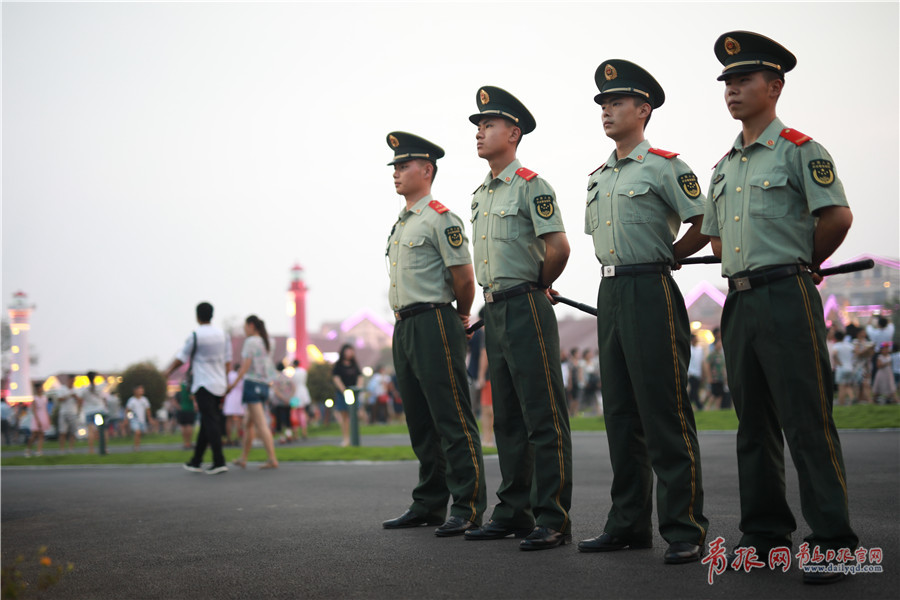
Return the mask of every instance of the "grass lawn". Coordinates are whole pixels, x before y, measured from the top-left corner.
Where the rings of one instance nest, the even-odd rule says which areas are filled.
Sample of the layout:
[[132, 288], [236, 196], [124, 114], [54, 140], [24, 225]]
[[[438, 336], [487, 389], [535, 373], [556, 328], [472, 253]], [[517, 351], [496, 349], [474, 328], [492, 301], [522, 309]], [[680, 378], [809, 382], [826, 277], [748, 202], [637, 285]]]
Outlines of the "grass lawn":
[[[165, 450], [145, 449], [138, 452], [119, 452], [103, 456], [83, 454], [53, 455], [29, 458], [8, 455], [10, 452], [24, 450], [24, 445], [3, 446], [2, 466], [26, 466], [181, 463], [189, 459], [189, 452], [182, 450]], [[373, 461], [416, 460], [409, 443], [403, 445], [375, 447], [365, 446], [344, 448], [333, 446], [278, 445], [277, 450], [279, 461], [342, 461], [365, 460]], [[900, 428], [900, 405], [859, 405], [834, 407], [834, 418], [838, 429], [863, 429]], [[736, 430], [738, 423], [734, 410], [695, 412], [695, 419], [698, 430]], [[403, 424], [360, 426], [360, 432], [364, 445], [366, 436], [389, 434], [407, 434], [407, 427]], [[574, 431], [606, 431], [603, 417], [584, 417], [572, 418], [570, 427]], [[181, 444], [180, 434], [145, 434], [141, 445]], [[310, 427], [310, 437], [340, 437], [338, 425], [333, 424], [323, 427]], [[249, 462], [265, 462], [265, 455], [262, 449], [256, 448], [250, 452]], [[230, 461], [240, 456], [239, 448], [225, 448], [225, 457]], [[132, 445], [131, 438], [110, 440], [110, 446]], [[44, 445], [49, 449], [59, 448], [57, 441], [47, 441]], [[496, 454], [496, 448], [484, 448], [484, 454]], [[87, 442], [79, 441], [75, 447], [84, 448]]]

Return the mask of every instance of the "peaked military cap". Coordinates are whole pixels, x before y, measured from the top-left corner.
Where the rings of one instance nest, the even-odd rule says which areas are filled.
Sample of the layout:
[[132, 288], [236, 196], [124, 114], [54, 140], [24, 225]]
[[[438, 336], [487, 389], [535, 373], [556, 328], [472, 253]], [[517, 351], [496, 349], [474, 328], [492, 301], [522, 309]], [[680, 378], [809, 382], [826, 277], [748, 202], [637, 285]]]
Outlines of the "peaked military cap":
[[476, 94], [476, 101], [479, 112], [470, 116], [469, 120], [476, 125], [486, 116], [501, 116], [511, 121], [521, 129], [523, 135], [532, 132], [536, 126], [535, 119], [524, 105], [510, 93], [500, 88], [492, 86], [482, 86]]
[[771, 70], [776, 72], [783, 78], [785, 73], [794, 68], [797, 62], [796, 57], [780, 44], [769, 38], [753, 32], [745, 31], [733, 31], [721, 35], [715, 43], [714, 50], [717, 58], [725, 67], [717, 79], [721, 81], [732, 74], [751, 72], [762, 70]]
[[663, 89], [651, 74], [638, 65], [621, 59], [610, 59], [602, 62], [595, 72], [595, 82], [600, 92], [594, 99], [596, 103], [601, 104], [604, 98], [613, 95], [630, 95], [644, 98], [655, 110], [665, 102], [665, 94]]
[[388, 165], [392, 165], [415, 159], [424, 159], [436, 164], [437, 159], [444, 157], [445, 152], [442, 148], [423, 138], [406, 132], [399, 131], [395, 131], [388, 134], [386, 140], [389, 147], [394, 150], [394, 158]]

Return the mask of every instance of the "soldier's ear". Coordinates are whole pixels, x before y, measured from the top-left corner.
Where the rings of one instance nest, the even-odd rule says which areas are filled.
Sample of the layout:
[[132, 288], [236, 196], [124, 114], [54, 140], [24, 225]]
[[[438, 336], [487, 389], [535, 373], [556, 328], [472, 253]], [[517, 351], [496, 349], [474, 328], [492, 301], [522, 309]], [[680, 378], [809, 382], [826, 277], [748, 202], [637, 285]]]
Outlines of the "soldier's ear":
[[774, 78], [768, 83], [770, 97], [777, 99], [779, 98], [784, 86], [784, 80], [778, 78]]

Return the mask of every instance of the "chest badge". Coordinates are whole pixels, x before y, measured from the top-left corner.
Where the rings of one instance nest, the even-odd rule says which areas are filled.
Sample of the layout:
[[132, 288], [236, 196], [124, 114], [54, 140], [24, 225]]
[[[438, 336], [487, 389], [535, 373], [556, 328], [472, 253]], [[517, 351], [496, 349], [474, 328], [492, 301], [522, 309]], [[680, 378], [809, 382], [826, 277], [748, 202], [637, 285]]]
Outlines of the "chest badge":
[[455, 248], [462, 246], [463, 242], [463, 237], [461, 229], [459, 226], [452, 226], [445, 229], [445, 234], [450, 245]]
[[678, 180], [681, 188], [688, 197], [694, 199], [700, 196], [700, 187], [696, 175], [693, 173], [689, 173], [679, 176]]
[[550, 195], [541, 195], [534, 198], [534, 202], [538, 215], [545, 219], [549, 219], [554, 213], [553, 197]]
[[809, 162], [809, 168], [814, 181], [819, 185], [825, 187], [832, 185], [835, 179], [834, 169], [832, 164], [830, 161], [823, 159], [818, 159]]

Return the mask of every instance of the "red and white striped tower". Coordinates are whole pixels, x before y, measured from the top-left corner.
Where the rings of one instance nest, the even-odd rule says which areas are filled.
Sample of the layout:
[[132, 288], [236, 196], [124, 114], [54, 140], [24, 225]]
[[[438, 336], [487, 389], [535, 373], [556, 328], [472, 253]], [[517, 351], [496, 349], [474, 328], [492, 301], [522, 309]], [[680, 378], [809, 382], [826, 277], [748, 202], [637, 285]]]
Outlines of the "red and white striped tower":
[[[305, 284], [303, 268], [299, 264], [295, 263], [291, 270], [291, 281], [289, 289], [288, 316], [294, 318], [294, 336], [293, 341], [295, 357], [304, 369], [308, 369], [309, 364], [307, 349], [309, 341], [306, 325], [306, 294], [308, 290]], [[288, 351], [292, 351], [289, 346]]]
[[29, 303], [26, 294], [19, 290], [13, 296], [13, 300], [8, 311], [12, 337], [11, 348], [12, 358], [9, 376], [9, 394], [6, 401], [11, 403], [30, 402], [34, 399], [30, 376], [30, 361], [28, 336], [30, 328], [30, 316], [35, 306]]

